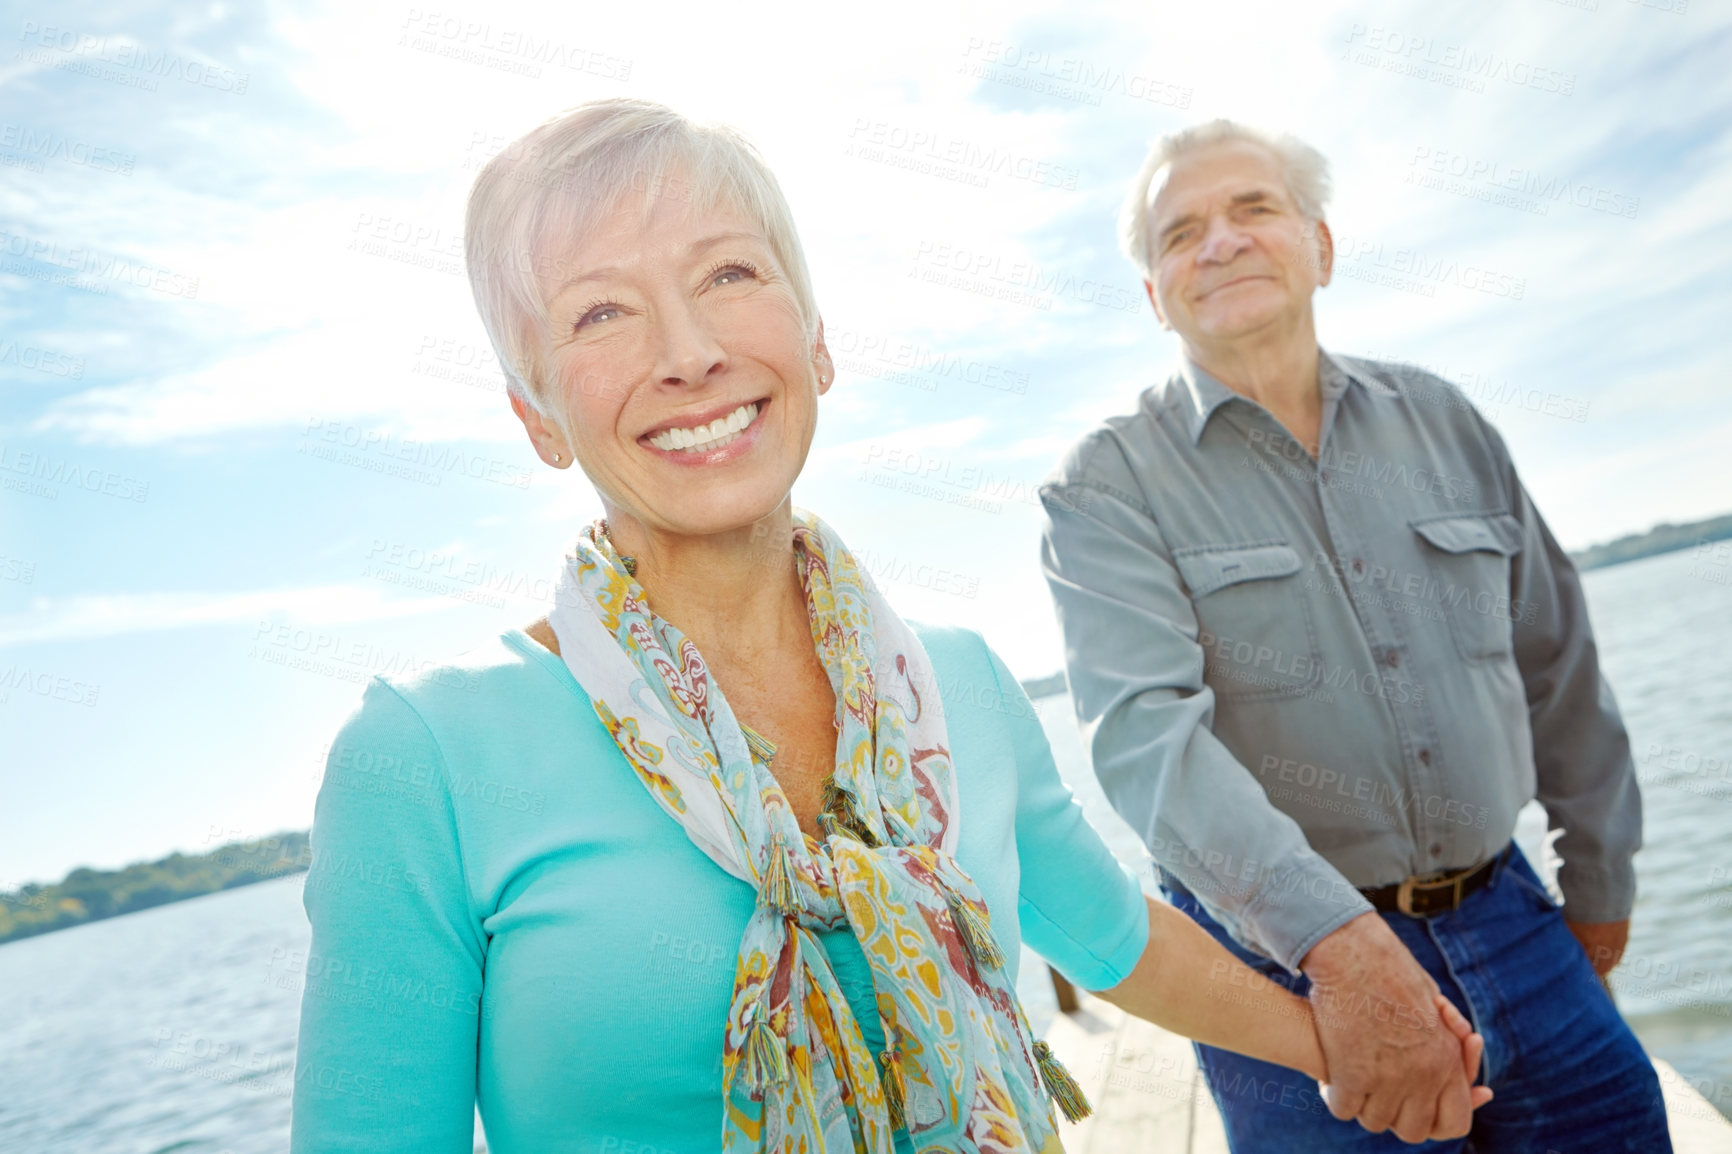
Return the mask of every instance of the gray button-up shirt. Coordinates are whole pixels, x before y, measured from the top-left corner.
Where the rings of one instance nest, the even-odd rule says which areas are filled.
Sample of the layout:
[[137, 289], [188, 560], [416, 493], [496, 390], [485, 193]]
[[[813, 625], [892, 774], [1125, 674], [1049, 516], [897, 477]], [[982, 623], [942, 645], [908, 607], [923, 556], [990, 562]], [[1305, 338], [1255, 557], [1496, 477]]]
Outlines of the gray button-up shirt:
[[1626, 732], [1599, 667], [1579, 578], [1522, 487], [1502, 439], [1453, 386], [1414, 367], [1320, 356], [1323, 413], [1316, 461], [1265, 409], [1191, 365], [1082, 440], [1040, 490], [1047, 518], [1041, 558], [1063, 628], [1071, 693], [1104, 791], [1164, 868], [1186, 885], [1239, 941], [1293, 969], [1324, 935], [1371, 908], [1357, 889], [1481, 862], [1510, 841], [1519, 807], [1538, 796], [1560, 836], [1560, 883], [1571, 919], [1590, 923], [1627, 918], [1635, 896], [1632, 857], [1640, 842], [1641, 804]]

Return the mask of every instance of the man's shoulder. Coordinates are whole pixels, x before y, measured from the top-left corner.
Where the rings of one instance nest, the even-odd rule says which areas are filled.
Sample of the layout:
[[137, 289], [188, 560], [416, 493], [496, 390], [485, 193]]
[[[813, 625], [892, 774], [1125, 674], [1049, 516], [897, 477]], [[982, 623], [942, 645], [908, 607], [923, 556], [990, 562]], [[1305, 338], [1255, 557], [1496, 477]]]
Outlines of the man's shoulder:
[[1508, 452], [1493, 423], [1484, 416], [1459, 386], [1428, 368], [1407, 362], [1330, 354], [1339, 366], [1368, 385], [1377, 402], [1400, 405], [1407, 422], [1423, 431], [1421, 435], [1437, 444], [1453, 446], [1495, 472], [1508, 464]]
[[1463, 417], [1476, 424], [1479, 419], [1477, 409], [1457, 385], [1427, 368], [1410, 362], [1330, 353], [1331, 357], [1341, 368], [1365, 382], [1374, 394], [1384, 398], [1397, 398], [1413, 406], [1416, 416], [1435, 416], [1446, 420]]
[[1162, 411], [1171, 404], [1167, 396], [1170, 376], [1143, 389], [1128, 409], [1102, 418], [1069, 447], [1041, 484], [1043, 494], [1081, 484], [1130, 498], [1138, 489], [1132, 461], [1147, 458], [1166, 437], [1162, 429]]

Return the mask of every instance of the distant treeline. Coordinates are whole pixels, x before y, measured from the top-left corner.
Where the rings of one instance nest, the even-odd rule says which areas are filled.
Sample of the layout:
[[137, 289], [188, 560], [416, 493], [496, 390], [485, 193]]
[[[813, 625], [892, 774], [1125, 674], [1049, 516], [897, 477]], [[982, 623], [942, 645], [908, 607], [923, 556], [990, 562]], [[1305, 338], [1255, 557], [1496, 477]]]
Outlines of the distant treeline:
[[1732, 538], [1732, 513], [1709, 519], [1678, 525], [1663, 523], [1645, 532], [1626, 536], [1605, 544], [1597, 545], [1571, 555], [1579, 570], [1591, 570], [1698, 545]]
[[290, 831], [255, 840], [228, 843], [207, 853], [191, 855], [176, 852], [156, 862], [132, 864], [120, 870], [104, 871], [81, 867], [70, 872], [62, 882], [48, 885], [28, 884], [11, 893], [0, 893], [0, 943], [132, 912], [303, 871], [310, 866], [311, 855], [307, 831]]

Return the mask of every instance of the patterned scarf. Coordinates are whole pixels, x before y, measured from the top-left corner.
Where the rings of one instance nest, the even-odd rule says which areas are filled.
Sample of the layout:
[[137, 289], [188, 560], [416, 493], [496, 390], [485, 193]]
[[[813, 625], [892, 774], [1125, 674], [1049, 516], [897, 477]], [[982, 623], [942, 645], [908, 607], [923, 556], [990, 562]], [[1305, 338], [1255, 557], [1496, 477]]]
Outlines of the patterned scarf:
[[[813, 514], [795, 511], [794, 554], [816, 646], [840, 707], [836, 768], [825, 786], [822, 842], [805, 834], [770, 768], [774, 747], [740, 725], [691, 640], [655, 614], [599, 522], [584, 530], [561, 574], [551, 623], [565, 661], [650, 796], [718, 866], [757, 890], [758, 902], [740, 941], [724, 1042], [722, 1148], [788, 1154], [893, 1154], [893, 1129], [905, 1127], [916, 1149], [988, 1154], [1062, 1154], [1048, 1097], [1074, 1122], [1090, 1110], [1080, 1091], [1042, 1041], [1034, 1041], [993, 934], [980, 890], [954, 860], [960, 817], [942, 710], [927, 653], [828, 526]], [[816, 934], [846, 926], [869, 962], [886, 1050], [871, 1054]]]

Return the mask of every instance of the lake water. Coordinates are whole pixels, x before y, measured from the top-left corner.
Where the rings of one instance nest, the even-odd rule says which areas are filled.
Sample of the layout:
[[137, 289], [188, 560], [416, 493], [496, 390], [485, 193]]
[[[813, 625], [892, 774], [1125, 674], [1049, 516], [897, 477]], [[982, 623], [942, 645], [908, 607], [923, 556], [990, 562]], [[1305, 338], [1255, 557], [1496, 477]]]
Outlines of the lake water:
[[[261, 1154], [286, 1150], [300, 986], [287, 961], [310, 944], [296, 876], [0, 946], [0, 1152], [24, 1154]], [[1637, 859], [1640, 888], [1629, 955], [1613, 980], [1620, 1006], [1653, 1054], [1667, 1059], [1724, 1113], [1732, 1109], [1732, 829], [1732, 570], [1686, 551], [1587, 574], [1585, 580], [1605, 668], [1628, 721], [1644, 791], [1647, 845]], [[1147, 855], [1095, 786], [1066, 700], [1051, 697], [1037, 704], [1063, 771], [1115, 853], [1144, 872]], [[1024, 951], [1020, 988], [1032, 1023], [1041, 1030], [1053, 1013], [1053, 995], [1038, 957]], [[1543, 816], [1530, 807], [1518, 835], [1537, 862], [1544, 843]]]

